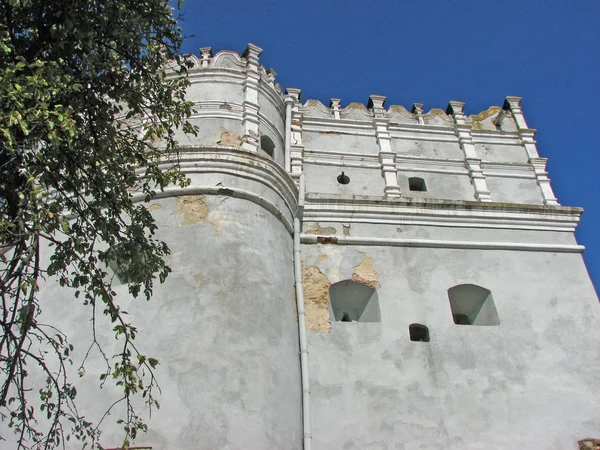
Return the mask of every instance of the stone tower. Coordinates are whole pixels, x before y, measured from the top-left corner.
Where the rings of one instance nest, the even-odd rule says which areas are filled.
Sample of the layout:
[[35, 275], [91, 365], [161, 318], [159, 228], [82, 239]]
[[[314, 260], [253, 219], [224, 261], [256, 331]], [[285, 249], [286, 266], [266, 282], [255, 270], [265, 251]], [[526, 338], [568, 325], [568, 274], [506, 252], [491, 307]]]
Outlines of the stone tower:
[[[160, 360], [161, 409], [152, 416], [150, 431], [135, 442], [156, 449], [472, 449], [575, 449], [579, 439], [600, 434], [600, 355], [600, 307], [574, 234], [582, 210], [558, 204], [534, 139], [535, 131], [527, 126], [518, 97], [507, 97], [503, 105], [467, 117], [460, 102], [425, 112], [422, 105], [384, 107], [384, 96], [372, 95], [366, 105], [332, 99], [328, 107], [312, 99], [302, 104], [298, 88], [281, 93], [273, 72], [259, 65], [260, 47], [250, 44], [242, 55], [203, 48], [190, 73], [189, 99], [195, 103], [193, 122], [201, 128], [198, 137], [182, 137], [181, 166], [191, 180], [189, 188], [166, 191], [148, 205], [173, 253], [168, 262], [174, 271], [149, 304], [139, 307], [127, 298], [127, 286], [118, 287], [145, 343]], [[108, 404], [91, 381], [78, 391], [88, 398], [91, 418]], [[86, 339], [88, 331], [77, 325], [78, 313], [58, 308], [71, 339]], [[119, 442], [108, 421], [101, 444], [109, 448]]]

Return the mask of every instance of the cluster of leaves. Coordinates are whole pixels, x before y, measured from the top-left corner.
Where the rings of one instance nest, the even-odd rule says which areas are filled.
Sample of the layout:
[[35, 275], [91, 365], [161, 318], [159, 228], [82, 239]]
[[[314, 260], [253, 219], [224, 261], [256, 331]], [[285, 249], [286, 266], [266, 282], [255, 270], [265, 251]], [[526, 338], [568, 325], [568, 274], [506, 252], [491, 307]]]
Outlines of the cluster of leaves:
[[[21, 448], [52, 448], [73, 437], [90, 442], [98, 437], [98, 429], [78, 413], [75, 400], [77, 393], [66, 372], [73, 348], [64, 334], [50, 323], [43, 323], [43, 300], [39, 294], [40, 281], [50, 277], [75, 290], [75, 296], [65, 296], [64, 302], [79, 302], [89, 306], [93, 340], [86, 354], [96, 350], [103, 356], [107, 367], [100, 383], [112, 380], [122, 391], [127, 413], [120, 419], [126, 434], [124, 445], [146, 426], [132, 404], [131, 396], [140, 392], [150, 405], [158, 406], [151, 392], [157, 385], [152, 372], [158, 360], [144, 356], [133, 343], [137, 331], [120, 307], [104, 267], [114, 260], [128, 281], [130, 294], [150, 297], [157, 277], [162, 283], [170, 270], [163, 261], [169, 247], [155, 238], [156, 224], [146, 208], [133, 200], [132, 190], [145, 195], [146, 201], [169, 184], [185, 185], [186, 179], [177, 169], [177, 145], [172, 129], [195, 132], [187, 121], [192, 105], [183, 98], [187, 84], [185, 59], [179, 53], [183, 38], [168, 0], [0, 0], [0, 287], [1, 303], [0, 370], [0, 414], [16, 432]], [[119, 354], [107, 356], [96, 338], [97, 316], [108, 315], [119, 344]], [[31, 386], [31, 372], [43, 372], [44, 386]], [[45, 264], [43, 251], [50, 252], [50, 262]], [[44, 428], [37, 418], [41, 414], [48, 426]], [[176, 73], [165, 71], [171, 64]]]

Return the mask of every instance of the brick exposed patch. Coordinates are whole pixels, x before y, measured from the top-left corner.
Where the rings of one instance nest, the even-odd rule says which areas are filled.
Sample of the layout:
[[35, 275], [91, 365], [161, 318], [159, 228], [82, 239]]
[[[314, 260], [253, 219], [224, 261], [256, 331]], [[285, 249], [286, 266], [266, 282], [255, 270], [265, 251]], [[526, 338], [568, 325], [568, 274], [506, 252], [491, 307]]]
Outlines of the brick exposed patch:
[[321, 227], [318, 223], [314, 223], [310, 229], [306, 230], [306, 234], [328, 235], [333, 235], [337, 232], [336, 228], [332, 227]]
[[328, 302], [329, 288], [331, 284], [325, 275], [317, 267], [313, 266], [306, 267], [304, 261], [302, 264], [302, 278], [307, 330], [313, 331], [330, 332], [330, 320]]
[[375, 271], [374, 267], [374, 263], [373, 259], [369, 257], [366, 253], [362, 252], [361, 253], [363, 256], [363, 261], [359, 264], [353, 268], [354, 272], [351, 278], [356, 281], [361, 282], [370, 286], [376, 289], [380, 288], [379, 278], [379, 274]]
[[600, 439], [587, 438], [579, 441], [579, 449], [582, 450], [600, 450]]
[[224, 145], [229, 146], [240, 147], [242, 139], [239, 133], [228, 131], [226, 131], [221, 134], [220, 140], [216, 143], [219, 145]]
[[208, 215], [209, 211], [203, 195], [191, 195], [189, 196], [180, 196], [176, 198], [176, 203], [179, 208], [171, 213], [173, 215], [183, 215], [183, 222], [182, 226], [189, 226], [204, 221]]
[[159, 210], [162, 208], [160, 204], [156, 203], [152, 203], [147, 206], [146, 205], [146, 209], [150, 212], [157, 210]]

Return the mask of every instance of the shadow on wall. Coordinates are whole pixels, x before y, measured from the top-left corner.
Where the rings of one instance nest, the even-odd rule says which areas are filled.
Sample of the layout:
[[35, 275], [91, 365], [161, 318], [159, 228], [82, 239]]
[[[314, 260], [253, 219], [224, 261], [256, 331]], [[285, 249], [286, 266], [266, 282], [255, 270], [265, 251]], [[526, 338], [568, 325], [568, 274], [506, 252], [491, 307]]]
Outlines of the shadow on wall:
[[266, 135], [262, 135], [260, 139], [260, 145], [262, 150], [266, 153], [272, 158], [274, 158], [274, 155], [275, 145], [271, 139], [267, 136]]

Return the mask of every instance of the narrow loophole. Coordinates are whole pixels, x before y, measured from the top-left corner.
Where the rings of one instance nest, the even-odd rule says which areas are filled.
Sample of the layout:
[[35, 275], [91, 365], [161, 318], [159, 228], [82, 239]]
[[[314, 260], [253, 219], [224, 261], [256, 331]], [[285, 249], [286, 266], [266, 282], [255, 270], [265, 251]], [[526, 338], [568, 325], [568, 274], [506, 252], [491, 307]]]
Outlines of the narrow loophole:
[[420, 324], [415, 324], [409, 325], [409, 332], [410, 340], [413, 341], [429, 342], [430, 340], [429, 331], [427, 326]]
[[352, 322], [352, 320], [347, 312], [345, 312], [342, 317], [341, 320], [341, 322]]
[[350, 182], [350, 178], [342, 171], [340, 175], [337, 178], [338, 183], [345, 185], [349, 183]]

